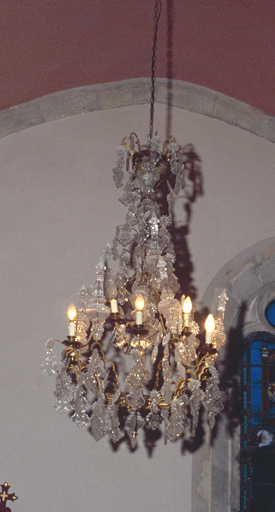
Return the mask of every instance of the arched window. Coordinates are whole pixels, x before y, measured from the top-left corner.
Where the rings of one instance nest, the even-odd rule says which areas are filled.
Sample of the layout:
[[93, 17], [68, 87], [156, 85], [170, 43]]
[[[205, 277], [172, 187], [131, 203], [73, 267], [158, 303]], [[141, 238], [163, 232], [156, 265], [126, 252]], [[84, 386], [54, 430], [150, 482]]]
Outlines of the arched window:
[[275, 337], [265, 332], [258, 332], [248, 336], [244, 342], [241, 378], [242, 384], [242, 407], [240, 472], [241, 494], [241, 512], [275, 512], [275, 506]]
[[[192, 512], [275, 512], [275, 505], [272, 501], [275, 495], [275, 320], [275, 238], [259, 242], [236, 256], [223, 267], [209, 285], [202, 300], [203, 305], [212, 305], [213, 311], [216, 306], [215, 298], [220, 290], [227, 288], [229, 300], [225, 318], [225, 323], [229, 344], [225, 347], [224, 360], [234, 366], [232, 383], [236, 386], [231, 388], [238, 400], [237, 411], [239, 406], [241, 410], [234, 418], [233, 425], [226, 413], [219, 416], [215, 439], [209, 438], [193, 455], [192, 488]], [[230, 335], [233, 331], [234, 343], [230, 345]]]

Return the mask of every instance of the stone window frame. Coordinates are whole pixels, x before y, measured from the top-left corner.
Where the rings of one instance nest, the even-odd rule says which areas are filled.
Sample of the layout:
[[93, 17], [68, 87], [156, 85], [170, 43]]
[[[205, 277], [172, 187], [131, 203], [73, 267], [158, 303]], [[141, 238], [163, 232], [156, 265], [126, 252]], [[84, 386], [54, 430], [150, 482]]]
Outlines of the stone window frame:
[[[211, 309], [215, 310], [217, 298], [221, 290], [225, 288], [228, 290], [229, 300], [225, 318], [225, 325], [228, 334], [236, 332], [240, 329], [240, 313], [243, 307], [243, 314], [239, 336], [240, 343], [252, 333], [261, 332], [265, 334], [275, 335], [275, 329], [270, 325], [265, 316], [265, 307], [275, 296], [275, 237], [271, 237], [256, 244], [237, 255], [222, 268], [209, 285], [202, 299], [202, 305], [211, 305]], [[211, 439], [209, 432], [207, 441], [193, 454], [192, 475], [192, 512], [240, 512], [240, 425], [236, 425], [235, 429], [229, 433], [229, 422], [225, 414], [221, 414], [218, 422], [215, 439]]]

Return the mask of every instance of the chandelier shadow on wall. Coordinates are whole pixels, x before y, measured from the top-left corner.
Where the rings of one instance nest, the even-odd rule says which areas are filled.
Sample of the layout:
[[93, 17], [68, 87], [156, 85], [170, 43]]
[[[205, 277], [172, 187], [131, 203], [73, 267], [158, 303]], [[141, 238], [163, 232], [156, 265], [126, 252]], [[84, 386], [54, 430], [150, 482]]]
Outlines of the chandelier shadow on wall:
[[124, 188], [120, 200], [127, 209], [125, 223], [117, 227], [113, 243], [107, 246], [96, 268], [95, 284], [82, 287], [79, 292], [77, 310], [72, 304], [69, 308], [68, 337], [63, 343], [62, 361], [58, 363], [53, 348], [57, 340], [49, 339], [46, 344], [46, 354], [42, 369], [47, 375], [56, 374], [55, 406], [58, 411], [69, 413], [76, 426], [88, 426], [94, 438], [99, 441], [106, 434], [115, 445], [125, 438], [129, 440], [132, 450], [137, 446], [137, 432], [142, 429], [158, 432], [162, 430], [165, 440], [174, 441], [188, 432], [195, 436], [200, 410], [204, 407], [209, 425], [213, 429], [215, 415], [222, 410], [218, 373], [215, 365], [219, 349], [226, 342], [223, 322], [227, 296], [225, 290], [219, 297], [215, 321], [212, 315], [207, 317], [205, 341], [199, 337], [199, 327], [194, 318], [194, 311], [191, 300], [182, 293], [174, 269], [176, 257], [171, 235], [174, 200], [185, 186], [185, 177], [191, 146], [181, 147], [171, 135], [163, 144], [153, 132], [155, 79], [156, 39], [161, 7], [160, 0], [155, 0], [155, 10], [152, 64], [149, 141], [143, 146], [134, 132], [123, 139], [117, 150], [117, 158], [113, 173], [115, 186]]

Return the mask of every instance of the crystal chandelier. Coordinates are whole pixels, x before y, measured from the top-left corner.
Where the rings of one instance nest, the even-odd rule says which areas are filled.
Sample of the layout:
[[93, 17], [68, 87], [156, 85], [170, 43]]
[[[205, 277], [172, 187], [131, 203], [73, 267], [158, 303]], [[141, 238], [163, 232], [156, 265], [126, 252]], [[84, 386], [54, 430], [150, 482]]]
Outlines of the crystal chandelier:
[[120, 201], [127, 207], [125, 223], [117, 227], [113, 243], [107, 246], [96, 268], [95, 285], [80, 288], [77, 309], [72, 304], [69, 308], [68, 338], [62, 342], [65, 347], [59, 365], [53, 350], [55, 340], [49, 339], [46, 344], [46, 357], [41, 369], [47, 374], [57, 373], [54, 407], [61, 412], [68, 412], [77, 426], [88, 426], [96, 441], [108, 434], [113, 443], [118, 443], [125, 435], [129, 440], [131, 447], [136, 448], [138, 429], [163, 430], [164, 440], [174, 441], [191, 427], [191, 435], [195, 434], [202, 404], [205, 410], [210, 427], [214, 427], [214, 416], [222, 410], [218, 374], [215, 364], [218, 352], [225, 341], [223, 320], [227, 298], [225, 290], [219, 297], [216, 318], [211, 315], [207, 316], [205, 341], [198, 338], [199, 327], [194, 318], [194, 311], [190, 298], [180, 294], [180, 287], [174, 270], [175, 254], [171, 233], [173, 200], [185, 185], [185, 172], [191, 146], [180, 147], [174, 137], [169, 137], [162, 146], [158, 137], [153, 133], [155, 68], [157, 30], [160, 13], [160, 0], [155, 0], [155, 17], [152, 64], [150, 126], [148, 143], [142, 146], [135, 132], [123, 139], [117, 150], [117, 161], [112, 173], [116, 187], [124, 187]]

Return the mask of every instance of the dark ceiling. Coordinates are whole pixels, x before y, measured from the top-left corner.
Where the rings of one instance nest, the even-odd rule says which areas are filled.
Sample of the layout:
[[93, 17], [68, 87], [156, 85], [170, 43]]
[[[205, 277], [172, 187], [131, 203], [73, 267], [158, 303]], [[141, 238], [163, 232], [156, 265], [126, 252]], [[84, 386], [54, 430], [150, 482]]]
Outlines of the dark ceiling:
[[[1, 79], [0, 108], [3, 109], [53, 92], [85, 85], [117, 81], [125, 79], [150, 76], [153, 27], [154, 0], [2, 0], [0, 5], [1, 27], [0, 39], [1, 51]], [[172, 62], [173, 78], [204, 86], [256, 107], [270, 114], [275, 114], [274, 96], [275, 90], [275, 0], [162, 0], [162, 12], [159, 30], [157, 64], [157, 77], [167, 77], [167, 7], [173, 10], [172, 42]]]

